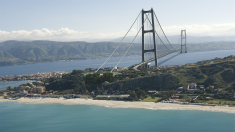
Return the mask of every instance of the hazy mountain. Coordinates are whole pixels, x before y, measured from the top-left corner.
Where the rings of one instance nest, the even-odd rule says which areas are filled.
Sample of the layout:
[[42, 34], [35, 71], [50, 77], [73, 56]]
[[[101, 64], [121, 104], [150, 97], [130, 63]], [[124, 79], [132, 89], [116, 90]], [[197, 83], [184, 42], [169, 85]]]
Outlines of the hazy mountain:
[[[50, 62], [52, 61], [71, 60], [97, 59], [106, 57], [116, 48], [117, 44], [118, 43], [110, 42], [102, 42], [90, 43], [81, 41], [71, 42], [66, 42], [44, 41], [34, 41], [30, 42], [22, 41], [16, 41], [10, 40], [12, 41], [7, 41], [0, 43], [0, 63], [1, 61], [0, 66], [3, 65], [22, 64], [32, 62], [30, 63], [41, 62]], [[126, 50], [128, 45], [123, 44], [117, 51], [113, 56], [115, 57], [119, 56], [125, 52]], [[126, 55], [131, 55], [135, 54], [136, 50], [132, 50]], [[20, 63], [17, 62], [20, 61]]]
[[[66, 60], [77, 60], [92, 59], [107, 58], [114, 50], [118, 44], [117, 42], [101, 42], [89, 43], [84, 41], [66, 42], [61, 42], [41, 40], [33, 41], [16, 41], [10, 40], [12, 41], [7, 41], [0, 43], [0, 66], [20, 64], [35, 63], [48, 62]], [[210, 42], [195, 44], [191, 44], [187, 45], [188, 52], [203, 51], [218, 50], [222, 50], [235, 49], [235, 41], [221, 41], [217, 42]], [[125, 56], [141, 55], [141, 42], [137, 43], [134, 43]], [[120, 46], [113, 55], [112, 57], [118, 57], [122, 56], [129, 46], [130, 43], [124, 43], [120, 45]], [[165, 53], [169, 50], [163, 45], [157, 45], [158, 53], [159, 54]], [[170, 44], [166, 46], [170, 49]], [[174, 44], [173, 47], [177, 47]], [[139, 40], [141, 39], [136, 39]]]

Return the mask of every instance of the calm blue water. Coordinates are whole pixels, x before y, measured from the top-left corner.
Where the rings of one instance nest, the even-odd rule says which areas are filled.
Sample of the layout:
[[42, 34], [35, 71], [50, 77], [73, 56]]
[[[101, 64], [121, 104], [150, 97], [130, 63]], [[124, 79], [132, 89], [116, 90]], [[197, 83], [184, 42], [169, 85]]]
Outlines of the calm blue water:
[[[36, 64], [20, 65], [12, 66], [0, 67], [0, 76], [9, 75], [18, 75], [36, 73], [59, 71], [71, 71], [75, 69], [78, 69], [83, 70], [86, 68], [97, 68], [106, 60], [104, 59], [100, 59], [96, 60], [88, 60], [74, 61], [60, 62], [44, 63]], [[218, 57], [222, 58], [231, 55], [235, 55], [235, 50], [220, 50], [216, 51], [196, 52], [182, 54], [172, 59], [167, 62], [162, 64], [163, 65], [180, 65], [190, 63], [194, 63], [202, 60], [211, 59]], [[137, 56], [133, 57], [126, 57], [119, 63], [118, 67], [128, 67], [141, 61], [141, 57], [140, 56]], [[112, 58], [103, 66], [106, 67], [112, 67], [116, 65], [120, 58]], [[160, 64], [160, 62], [170, 57], [175, 55], [176, 54], [172, 54], [158, 60]]]
[[0, 91], [3, 90], [4, 90], [9, 86], [12, 88], [16, 87], [22, 84], [31, 83], [36, 81], [27, 80], [23, 80], [21, 81], [14, 81], [0, 82]]
[[134, 109], [110, 108], [103, 107], [99, 106], [83, 105], [72, 105], [50, 104], [31, 104], [9, 103], [0, 103], [0, 132], [5, 132], [66, 132], [64, 131], [71, 132], [77, 131], [82, 132], [122, 132], [120, 131], [127, 132], [235, 132], [235, 114], [224, 113], [214, 112], [194, 111], [187, 110], [156, 110]]
[[[214, 59], [216, 57], [223, 58], [231, 55], [235, 55], [235, 49], [231, 50], [224, 50], [210, 51], [200, 52], [184, 53], [170, 60], [165, 63], [162, 64], [165, 65], [183, 65], [189, 63], [193, 63], [204, 60], [210, 59]], [[159, 63], [160, 62], [177, 54], [179, 53], [174, 53], [176, 54], [172, 54], [160, 59], [159, 58]]]

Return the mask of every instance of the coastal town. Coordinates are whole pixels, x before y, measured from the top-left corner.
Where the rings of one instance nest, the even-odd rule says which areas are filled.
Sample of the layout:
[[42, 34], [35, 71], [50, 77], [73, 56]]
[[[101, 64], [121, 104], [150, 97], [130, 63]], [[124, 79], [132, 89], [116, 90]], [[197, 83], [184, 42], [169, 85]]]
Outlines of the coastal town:
[[[9, 91], [7, 90], [1, 94], [0, 95], [4, 97], [4, 99], [15, 100], [19, 98], [32, 98], [36, 99], [45, 98], [64, 98], [68, 99], [77, 98], [82, 98], [86, 99], [91, 98], [91, 99], [112, 100], [128, 100], [129, 95], [131, 94], [111, 95], [106, 94], [98, 95], [94, 95], [95, 91], [93, 91], [90, 93], [86, 95], [74, 94], [58, 94], [58, 92], [53, 90], [47, 91], [46, 90], [45, 86], [50, 85], [47, 83], [39, 82], [35, 85], [32, 83], [27, 83], [25, 87], [25, 85], [21, 85], [21, 86], [15, 88], [14, 91]], [[215, 89], [214, 86], [210, 86], [206, 88], [205, 87], [204, 85], [198, 85], [195, 83], [190, 83], [187, 85], [185, 85], [181, 87], [178, 87], [174, 94], [171, 95], [168, 99], [162, 100], [160, 100], [164, 103], [180, 103], [179, 99], [186, 98], [190, 100], [183, 102], [187, 104], [196, 104], [191, 102], [193, 102], [198, 98], [206, 98], [204, 99], [209, 100], [214, 97], [212, 96], [219, 95], [229, 95], [230, 97], [235, 99], [235, 94], [229, 93], [220, 93], [221, 89]], [[148, 96], [159, 95], [159, 92], [155, 90], [151, 90], [147, 92]], [[197, 105], [199, 104], [198, 102]], [[204, 105], [206, 104], [201, 104]]]
[[43, 80], [47, 78], [53, 77], [54, 78], [61, 78], [63, 74], [67, 74], [72, 72], [64, 72], [54, 71], [56, 72], [40, 73], [29, 74], [19, 75], [9, 75], [9, 76], [7, 75], [0, 77], [0, 81], [13, 81], [28, 80], [37, 80], [35, 81]]

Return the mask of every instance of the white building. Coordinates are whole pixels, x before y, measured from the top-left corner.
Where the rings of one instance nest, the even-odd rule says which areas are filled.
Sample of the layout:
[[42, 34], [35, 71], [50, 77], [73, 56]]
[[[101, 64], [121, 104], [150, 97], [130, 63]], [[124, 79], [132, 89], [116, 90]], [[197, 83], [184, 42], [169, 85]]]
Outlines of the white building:
[[196, 89], [197, 85], [196, 83], [190, 83], [188, 84], [189, 88], [190, 89]]

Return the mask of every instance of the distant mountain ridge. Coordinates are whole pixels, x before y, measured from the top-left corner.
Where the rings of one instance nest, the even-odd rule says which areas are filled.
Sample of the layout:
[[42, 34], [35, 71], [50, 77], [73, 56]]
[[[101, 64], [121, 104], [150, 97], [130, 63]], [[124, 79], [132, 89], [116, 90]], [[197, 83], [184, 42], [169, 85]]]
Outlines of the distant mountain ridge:
[[[22, 64], [35, 63], [49, 62], [67, 60], [77, 60], [94, 59], [107, 58], [114, 50], [118, 44], [117, 42], [99, 42], [89, 43], [84, 41], [66, 42], [60, 42], [43, 40], [29, 41], [17, 41], [11, 40], [0, 43], [0, 66], [5, 66]], [[200, 51], [223, 50], [235, 49], [235, 41], [224, 41], [222, 42], [212, 42], [195, 44], [191, 44], [187, 45], [187, 50], [190, 52]], [[141, 43], [134, 43], [125, 56], [137, 56], [141, 55]], [[130, 43], [123, 43], [115, 52], [112, 57], [118, 57], [122, 56], [129, 46]], [[158, 53], [165, 51], [163, 50], [164, 46], [158, 45]]]
[[[235, 36], [191, 36], [187, 35], [187, 40], [188, 44], [193, 44], [209, 42], [229, 41], [235, 41]], [[65, 42], [86, 42], [90, 43], [105, 42], [112, 42], [119, 43], [124, 38], [122, 37], [117, 37], [119, 38], [109, 39], [86, 39], [68, 40], [65, 39], [61, 40], [62, 39], [55, 40], [35, 40], [37, 41], [48, 41]], [[171, 36], [167, 36], [167, 37], [170, 42], [170, 43], [175, 44], [179, 42], [180, 35], [173, 35]], [[125, 43], [129, 43], [133, 41], [134, 37], [135, 36], [128, 36], [122, 41]], [[27, 39], [29, 40], [24, 39], [22, 40], [14, 40], [17, 41], [29, 42], [36, 41], [34, 40]], [[141, 42], [141, 36], [140, 36], [136, 38], [134, 42], [136, 43]], [[162, 40], [166, 41], [165, 37], [162, 35], [160, 36]], [[5, 42], [7, 41], [5, 41], [0, 41], [0, 43]], [[13, 40], [8, 40], [8, 41], [12, 41]]]
[[[7, 41], [0, 43], [0, 66], [8, 65], [21, 64], [25, 64], [30, 62], [33, 63], [48, 62], [66, 60], [76, 60], [93, 59], [97, 59], [105, 57], [111, 53], [116, 47], [118, 43], [110, 42], [106, 42], [88, 43], [83, 41], [69, 42], [65, 42], [45, 41], [41, 40], [34, 41], [28, 42], [30, 41], [18, 41], [10, 40], [12, 41]], [[124, 44], [118, 49], [116, 54], [112, 55], [115, 57], [115, 56], [119, 56], [119, 54], [124, 52], [127, 47], [128, 46]]]

